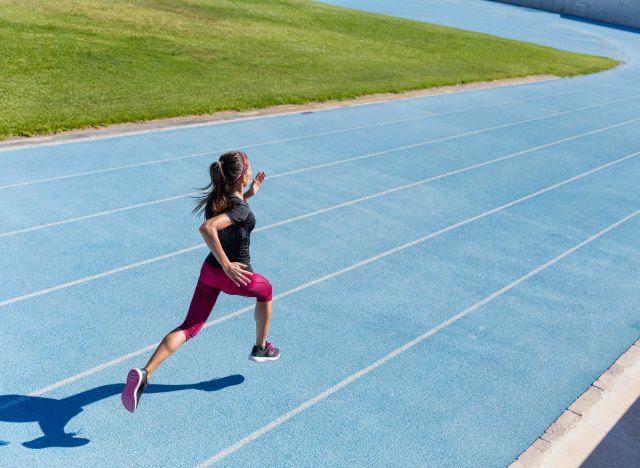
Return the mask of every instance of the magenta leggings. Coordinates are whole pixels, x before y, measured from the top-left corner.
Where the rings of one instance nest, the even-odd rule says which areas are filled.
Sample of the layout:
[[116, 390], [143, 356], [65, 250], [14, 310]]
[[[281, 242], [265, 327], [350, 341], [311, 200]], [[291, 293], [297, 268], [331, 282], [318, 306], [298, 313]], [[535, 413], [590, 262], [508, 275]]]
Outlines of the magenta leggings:
[[272, 300], [272, 287], [268, 280], [255, 272], [250, 275], [251, 282], [245, 286], [236, 286], [221, 268], [217, 268], [205, 261], [202, 266], [199, 277], [186, 319], [178, 328], [182, 330], [188, 340], [196, 335], [200, 330], [208, 318], [221, 291], [231, 295], [238, 295], [257, 298], [257, 302], [267, 302]]

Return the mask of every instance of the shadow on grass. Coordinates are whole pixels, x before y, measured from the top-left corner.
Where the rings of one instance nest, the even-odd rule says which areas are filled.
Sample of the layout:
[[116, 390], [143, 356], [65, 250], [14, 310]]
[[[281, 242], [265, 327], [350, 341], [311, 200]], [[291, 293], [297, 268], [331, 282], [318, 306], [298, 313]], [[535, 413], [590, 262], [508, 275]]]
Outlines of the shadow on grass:
[[[67, 423], [74, 417], [83, 411], [84, 407], [101, 400], [121, 394], [125, 384], [120, 383], [104, 385], [61, 399], [20, 395], [0, 395], [0, 421], [14, 423], [24, 423], [37, 422], [44, 435], [31, 441], [23, 442], [23, 446], [33, 449], [39, 449], [51, 447], [76, 447], [88, 444], [90, 440], [85, 438], [75, 437], [77, 433], [67, 433], [64, 429]], [[228, 375], [230, 376], [192, 384], [172, 385], [156, 384], [150, 383], [144, 393], [162, 393], [193, 389], [208, 392], [212, 392], [243, 383], [245, 379], [242, 375]], [[6, 441], [0, 440], [0, 446], [7, 445]]]

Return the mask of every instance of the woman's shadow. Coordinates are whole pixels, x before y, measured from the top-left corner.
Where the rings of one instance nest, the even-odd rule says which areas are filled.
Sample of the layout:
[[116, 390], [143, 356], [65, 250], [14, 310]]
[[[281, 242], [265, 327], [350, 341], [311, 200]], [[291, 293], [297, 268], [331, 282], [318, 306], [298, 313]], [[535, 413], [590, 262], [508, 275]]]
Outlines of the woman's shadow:
[[[77, 433], [67, 433], [64, 429], [66, 424], [74, 417], [83, 411], [84, 407], [101, 400], [120, 394], [124, 388], [124, 384], [110, 384], [98, 387], [61, 399], [16, 395], [0, 395], [0, 421], [18, 423], [38, 422], [44, 435], [36, 439], [24, 442], [23, 446], [34, 449], [39, 449], [51, 447], [76, 447], [88, 444], [90, 439], [75, 437]], [[212, 392], [243, 383], [245, 379], [242, 375], [232, 375], [225, 377], [201, 382], [194, 384], [174, 385], [154, 384], [150, 383], [144, 393], [164, 393], [192, 389]]]

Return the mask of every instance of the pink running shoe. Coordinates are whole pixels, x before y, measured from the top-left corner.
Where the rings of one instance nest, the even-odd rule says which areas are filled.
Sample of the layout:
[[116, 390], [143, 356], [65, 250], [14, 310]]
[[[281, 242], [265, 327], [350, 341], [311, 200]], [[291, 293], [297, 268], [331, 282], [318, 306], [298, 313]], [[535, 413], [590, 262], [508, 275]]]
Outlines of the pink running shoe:
[[140, 369], [134, 368], [129, 371], [124, 389], [121, 396], [121, 399], [124, 406], [128, 411], [133, 412], [136, 410], [141, 396], [147, 385], [147, 375], [148, 373], [146, 369]]

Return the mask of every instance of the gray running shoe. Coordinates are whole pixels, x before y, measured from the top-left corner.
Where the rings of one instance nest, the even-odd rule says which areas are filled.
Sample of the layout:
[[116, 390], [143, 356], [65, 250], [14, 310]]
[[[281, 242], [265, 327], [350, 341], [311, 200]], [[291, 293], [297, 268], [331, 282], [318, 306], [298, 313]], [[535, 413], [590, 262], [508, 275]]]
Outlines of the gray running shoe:
[[266, 347], [261, 347], [254, 345], [249, 358], [251, 360], [257, 362], [273, 361], [279, 359], [280, 355], [279, 349], [272, 346], [271, 342], [266, 342]]

